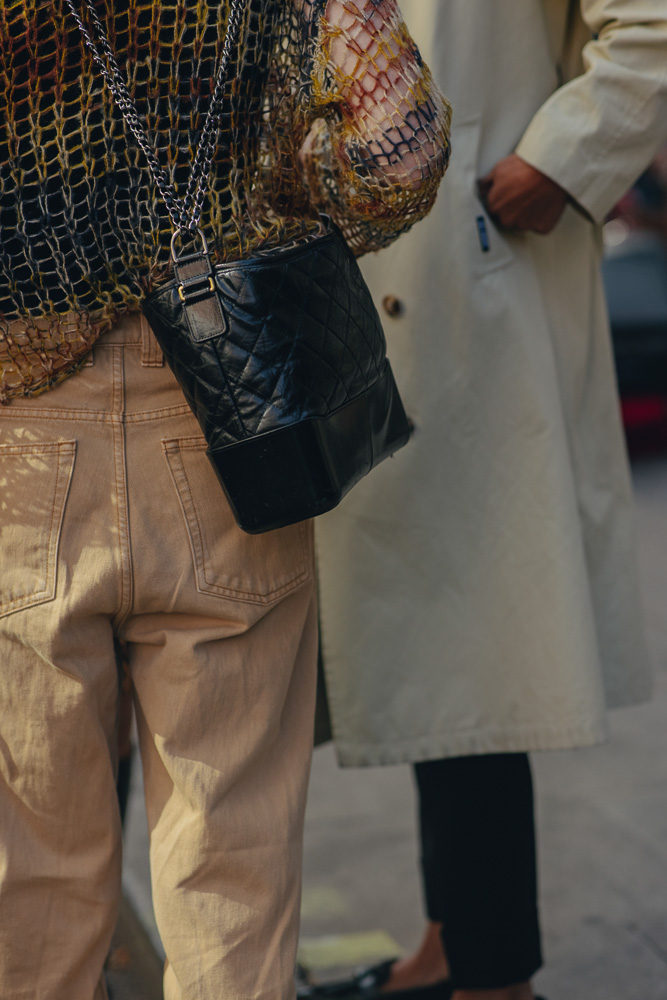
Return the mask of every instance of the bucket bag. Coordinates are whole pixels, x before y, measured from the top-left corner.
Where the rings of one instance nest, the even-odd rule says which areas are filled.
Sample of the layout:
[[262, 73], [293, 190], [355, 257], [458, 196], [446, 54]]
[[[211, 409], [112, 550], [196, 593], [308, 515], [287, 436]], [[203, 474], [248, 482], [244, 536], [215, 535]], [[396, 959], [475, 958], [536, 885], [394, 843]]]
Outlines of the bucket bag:
[[[174, 277], [147, 294], [140, 305], [207, 441], [207, 454], [241, 529], [258, 534], [330, 511], [368, 471], [407, 443], [411, 431], [386, 355], [386, 343], [380, 320], [354, 256], [331, 221], [323, 217], [319, 233], [291, 245], [215, 266], [199, 224], [217, 140], [230, 53], [238, 37], [246, 0], [232, 0], [215, 88], [185, 194], [180, 200], [157, 159], [126, 86], [102, 24], [90, 0], [84, 0], [96, 40], [84, 24], [73, 0], [66, 2], [116, 102], [143, 153], [175, 229], [171, 245]], [[177, 250], [178, 244], [191, 246], [187, 253]]]

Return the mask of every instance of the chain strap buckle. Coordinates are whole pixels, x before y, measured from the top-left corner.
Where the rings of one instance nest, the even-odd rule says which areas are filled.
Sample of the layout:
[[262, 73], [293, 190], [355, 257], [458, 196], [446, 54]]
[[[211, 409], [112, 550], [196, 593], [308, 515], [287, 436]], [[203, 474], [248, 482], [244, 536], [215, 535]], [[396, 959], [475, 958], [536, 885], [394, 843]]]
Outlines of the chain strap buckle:
[[178, 295], [181, 301], [186, 304], [215, 292], [215, 286], [209, 248], [203, 231], [198, 228], [196, 232], [201, 241], [201, 249], [195, 252], [176, 254], [176, 241], [182, 234], [186, 234], [192, 239], [195, 234], [193, 230], [182, 227], [174, 231], [171, 241], [171, 252], [175, 273], [180, 282], [177, 288]]
[[192, 258], [203, 256], [209, 257], [210, 253], [207, 241], [204, 233], [202, 229], [198, 227], [195, 233], [200, 237], [202, 248], [198, 253], [182, 254], [178, 255], [176, 251], [176, 242], [184, 233], [194, 240], [195, 231], [186, 227], [179, 227], [174, 229], [171, 240], [170, 246], [172, 259], [175, 266], [184, 263]]

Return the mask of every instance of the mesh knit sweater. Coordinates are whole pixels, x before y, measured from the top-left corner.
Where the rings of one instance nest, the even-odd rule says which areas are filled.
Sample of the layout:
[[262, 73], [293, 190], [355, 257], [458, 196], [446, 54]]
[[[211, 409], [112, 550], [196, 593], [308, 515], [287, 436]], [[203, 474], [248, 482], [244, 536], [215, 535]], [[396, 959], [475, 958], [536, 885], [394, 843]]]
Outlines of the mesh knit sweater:
[[[318, 211], [333, 216], [357, 254], [385, 246], [429, 211], [448, 160], [449, 108], [435, 87], [403, 23], [394, 0], [248, 0], [239, 42], [230, 64], [225, 108], [202, 226], [218, 260], [235, 258], [288, 241], [317, 226]], [[171, 225], [139, 149], [117, 110], [63, 0], [0, 0], [0, 101], [3, 122], [0, 132], [0, 402], [46, 389], [77, 369], [97, 337], [168, 272]], [[178, 191], [183, 191], [212, 92], [226, 24], [229, 0], [95, 0], [117, 58], [162, 164]]]

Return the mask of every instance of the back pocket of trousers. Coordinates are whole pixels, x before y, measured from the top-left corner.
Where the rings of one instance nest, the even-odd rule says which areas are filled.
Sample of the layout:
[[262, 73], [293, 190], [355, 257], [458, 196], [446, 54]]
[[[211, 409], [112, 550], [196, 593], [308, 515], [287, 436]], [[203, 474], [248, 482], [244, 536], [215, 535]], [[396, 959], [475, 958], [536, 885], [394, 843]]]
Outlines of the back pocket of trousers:
[[205, 443], [201, 437], [166, 440], [162, 442], [172, 479], [178, 495], [190, 541], [198, 591], [205, 594], [262, 604], [268, 604], [281, 598], [309, 578], [312, 572], [309, 543], [310, 525], [303, 523], [257, 535], [246, 534], [237, 526], [226, 498], [205, 453]]
[[66, 502], [74, 466], [76, 442], [63, 442], [8, 445], [0, 445], [0, 616], [51, 600], [56, 592], [58, 550]]

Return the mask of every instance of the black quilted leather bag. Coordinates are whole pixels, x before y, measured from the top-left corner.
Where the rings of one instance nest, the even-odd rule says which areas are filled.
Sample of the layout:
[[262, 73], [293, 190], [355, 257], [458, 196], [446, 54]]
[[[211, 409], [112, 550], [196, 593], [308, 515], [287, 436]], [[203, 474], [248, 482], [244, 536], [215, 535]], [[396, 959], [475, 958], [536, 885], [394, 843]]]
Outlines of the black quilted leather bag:
[[207, 452], [240, 526], [248, 532], [261, 532], [329, 511], [370, 469], [408, 442], [410, 430], [385, 353], [385, 339], [377, 312], [354, 257], [334, 228], [304, 245], [212, 269], [205, 253], [176, 260], [176, 278], [144, 299], [143, 308], [163, 352], [201, 426], [208, 445]]
[[[160, 169], [117, 67], [109, 44], [91, 2], [85, 1], [104, 54], [103, 59], [72, 3], [68, 4], [115, 98], [146, 157], [175, 227], [172, 249], [175, 277], [147, 296], [141, 305], [169, 364], [201, 426], [208, 445], [207, 454], [227, 496], [239, 526], [249, 533], [263, 532], [312, 517], [332, 509], [366, 473], [409, 441], [410, 429], [385, 353], [385, 340], [379, 317], [354, 257], [338, 231], [326, 219], [326, 232], [299, 244], [213, 268], [203, 235], [198, 227], [222, 105], [222, 91], [230, 48], [238, 30], [244, 0], [233, 0], [217, 82], [186, 196], [180, 202]], [[203, 245], [198, 252], [177, 257], [174, 247], [179, 233], [198, 233]]]

